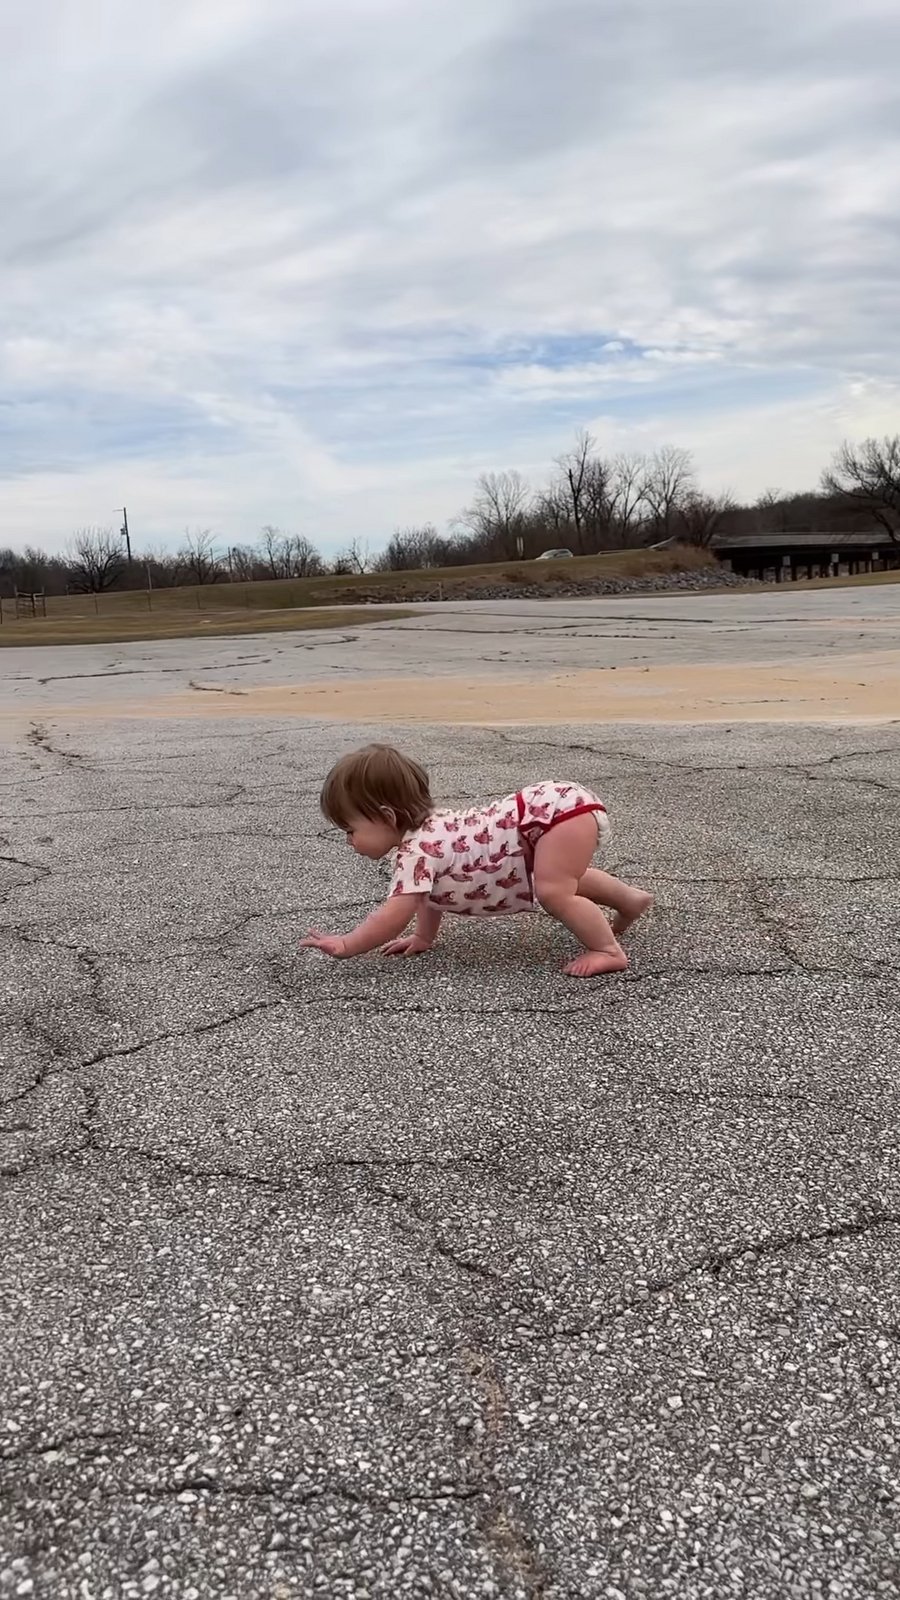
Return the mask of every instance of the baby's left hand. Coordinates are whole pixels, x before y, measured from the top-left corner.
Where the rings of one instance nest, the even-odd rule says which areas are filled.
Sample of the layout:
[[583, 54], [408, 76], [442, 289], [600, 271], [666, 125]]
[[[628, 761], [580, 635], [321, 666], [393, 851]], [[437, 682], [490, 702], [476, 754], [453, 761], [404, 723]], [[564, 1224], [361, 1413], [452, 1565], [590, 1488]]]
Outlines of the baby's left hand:
[[300, 948], [316, 949], [322, 953], [336, 959], [346, 958], [347, 954], [344, 937], [326, 935], [316, 930], [311, 930], [307, 936], [300, 941]]

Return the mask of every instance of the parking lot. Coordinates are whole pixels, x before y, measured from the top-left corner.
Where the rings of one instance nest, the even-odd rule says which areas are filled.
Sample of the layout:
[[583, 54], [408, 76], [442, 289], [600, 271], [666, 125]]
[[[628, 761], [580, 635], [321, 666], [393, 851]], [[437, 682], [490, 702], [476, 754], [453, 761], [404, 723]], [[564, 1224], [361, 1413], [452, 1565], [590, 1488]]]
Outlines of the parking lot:
[[[515, 1600], [895, 1595], [900, 1554], [900, 1175], [897, 1080], [900, 817], [899, 587], [434, 609], [349, 633], [3, 652], [0, 703], [0, 1239], [0, 1593], [63, 1599], [492, 1596]], [[456, 927], [420, 962], [332, 962], [297, 950], [308, 926], [349, 927], [382, 892], [381, 869], [354, 857], [317, 812], [319, 782], [334, 758], [374, 735], [401, 743], [430, 767], [435, 792], [450, 805], [556, 775], [589, 782], [608, 802], [614, 831], [607, 865], [655, 891], [656, 911], [633, 935], [629, 972], [583, 985], [562, 976], [567, 936], [541, 917]], [[617, 673], [653, 675], [640, 717], [634, 684]]]

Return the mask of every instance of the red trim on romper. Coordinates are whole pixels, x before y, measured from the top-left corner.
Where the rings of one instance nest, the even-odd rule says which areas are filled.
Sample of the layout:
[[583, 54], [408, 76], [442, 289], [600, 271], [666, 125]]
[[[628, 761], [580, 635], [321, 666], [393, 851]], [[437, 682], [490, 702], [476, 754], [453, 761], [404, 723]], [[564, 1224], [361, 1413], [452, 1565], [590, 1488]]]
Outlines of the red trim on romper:
[[[558, 824], [578, 816], [600, 812], [606, 814], [607, 809], [603, 803], [598, 801], [580, 804], [556, 815], [547, 823], [542, 823], [536, 820], [527, 823], [528, 833], [538, 830], [541, 837], [550, 831]], [[522, 845], [529, 886], [532, 890], [533, 862], [535, 848], [521, 828], [526, 809], [524, 794], [520, 791], [516, 796], [520, 840]]]
[[[606, 813], [607, 809], [603, 803], [597, 801], [580, 804], [556, 815], [547, 823], [543, 823], [536, 820], [528, 823], [529, 832], [537, 828], [542, 836], [560, 823], [580, 815], [598, 812]], [[516, 799], [519, 825], [520, 829], [525, 814], [526, 806], [523, 792], [517, 792]]]

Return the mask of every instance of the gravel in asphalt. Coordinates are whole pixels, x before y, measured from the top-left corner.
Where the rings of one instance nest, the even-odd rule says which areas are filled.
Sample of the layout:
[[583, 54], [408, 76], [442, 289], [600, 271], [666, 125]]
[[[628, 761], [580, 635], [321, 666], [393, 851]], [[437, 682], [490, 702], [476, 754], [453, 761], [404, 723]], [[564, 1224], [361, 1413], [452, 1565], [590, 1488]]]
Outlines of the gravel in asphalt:
[[370, 730], [329, 724], [54, 720], [49, 706], [38, 725], [15, 725], [0, 756], [0, 1239], [0, 1594], [58, 1599], [492, 1596], [510, 1600], [858, 1599], [896, 1594], [900, 1555], [900, 1174], [897, 1089], [900, 728], [582, 728], [383, 730], [430, 764], [436, 790], [451, 803], [553, 774], [588, 781], [608, 799], [615, 831], [607, 863], [656, 891], [657, 910], [632, 936], [629, 973], [583, 985], [562, 976], [568, 936], [541, 917], [450, 927], [437, 952], [419, 962], [332, 963], [296, 949], [310, 923], [346, 928], [380, 895], [382, 870], [353, 856], [315, 807], [322, 771]]

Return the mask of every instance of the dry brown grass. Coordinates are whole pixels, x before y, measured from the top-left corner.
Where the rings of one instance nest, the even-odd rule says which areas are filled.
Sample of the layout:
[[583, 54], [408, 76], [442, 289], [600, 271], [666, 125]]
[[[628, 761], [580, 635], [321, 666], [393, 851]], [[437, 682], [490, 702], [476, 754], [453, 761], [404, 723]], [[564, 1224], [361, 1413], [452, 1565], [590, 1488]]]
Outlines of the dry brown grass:
[[644, 576], [709, 568], [715, 561], [708, 553], [686, 545], [662, 551], [631, 550], [552, 562], [497, 563], [406, 572], [195, 586], [154, 590], [118, 591], [101, 594], [49, 597], [46, 618], [13, 619], [11, 601], [4, 601], [0, 644], [66, 644], [250, 633], [359, 624], [384, 618], [385, 612], [338, 613], [319, 609], [373, 604], [398, 606], [415, 595], [441, 598], [478, 597], [479, 592], [500, 585], [544, 586], [563, 580]]
[[226, 636], [301, 630], [354, 628], [370, 623], [404, 617], [411, 613], [398, 608], [317, 608], [303, 611], [219, 609], [211, 614], [192, 614], [179, 607], [142, 613], [133, 609], [123, 614], [77, 616], [55, 615], [48, 603], [48, 617], [4, 623], [0, 631], [0, 647], [111, 643], [163, 639]]
[[888, 585], [900, 582], [900, 569], [886, 571], [798, 580], [790, 585], [769, 585], [769, 587], [813, 589]]

